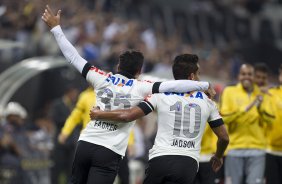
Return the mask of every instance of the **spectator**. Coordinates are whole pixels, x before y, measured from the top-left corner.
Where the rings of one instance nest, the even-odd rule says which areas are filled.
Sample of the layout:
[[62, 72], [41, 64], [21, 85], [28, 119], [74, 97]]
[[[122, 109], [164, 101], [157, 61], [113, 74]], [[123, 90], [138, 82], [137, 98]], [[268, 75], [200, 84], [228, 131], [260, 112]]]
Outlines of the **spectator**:
[[[27, 116], [27, 112], [24, 107], [22, 107], [19, 103], [15, 102], [9, 102], [5, 108], [4, 115], [5, 113], [5, 123], [3, 128], [6, 135], [6, 138], [4, 135], [4, 145], [7, 144], [11, 146], [11, 150], [13, 150], [14, 156], [19, 155], [20, 162], [20, 166], [23, 172], [22, 173], [22, 179], [21, 183], [26, 184], [36, 184], [34, 174], [32, 169], [33, 165], [32, 158], [32, 152], [28, 136], [28, 132], [26, 128], [25, 120]], [[14, 164], [16, 164], [17, 160], [14, 160]]]
[[56, 184], [59, 183], [59, 179], [61, 175], [67, 177], [70, 175], [72, 159], [73, 159], [73, 155], [75, 150], [75, 144], [77, 140], [78, 136], [78, 132], [74, 135], [68, 139], [64, 145], [58, 143], [57, 138], [67, 118], [70, 114], [72, 110], [74, 107], [78, 94], [78, 89], [73, 86], [68, 86], [65, 91], [62, 97], [59, 98], [54, 101], [52, 107], [51, 105], [50, 116], [51, 120], [54, 122], [55, 128], [55, 132], [54, 149], [51, 156], [54, 163], [54, 165], [51, 170], [52, 182], [52, 184]]
[[269, 92], [271, 95], [271, 99], [274, 105], [275, 109], [275, 119], [271, 122], [267, 128], [267, 144], [266, 165], [266, 182], [270, 184], [277, 184], [282, 183], [282, 174], [281, 176], [282, 170], [282, 126], [281, 121], [282, 123], [282, 113], [281, 115], [282, 109], [282, 65], [280, 65], [279, 74], [279, 86], [270, 89]]
[[95, 106], [96, 100], [96, 93], [94, 93], [94, 89], [91, 87], [89, 87], [79, 95], [79, 97], [74, 109], [72, 110], [71, 114], [67, 118], [64, 124], [58, 137], [58, 140], [60, 144], [65, 144], [68, 138], [74, 130], [76, 126], [77, 126], [82, 123], [82, 129], [84, 129], [87, 125], [87, 124], [90, 120], [89, 112], [92, 107]]
[[[259, 123], [261, 117], [260, 112], [264, 108], [260, 106], [262, 99], [259, 88], [254, 83], [254, 67], [249, 64], [243, 64], [240, 69], [238, 78], [240, 82], [235, 86], [226, 87], [223, 92], [221, 102], [221, 113], [227, 126], [230, 137], [230, 146], [225, 161], [225, 182], [231, 182], [232, 184], [251, 183], [263, 183], [265, 163], [265, 138], [263, 126]], [[260, 107], [260, 110], [257, 108]]]
[[54, 129], [52, 121], [46, 118], [45, 118], [40, 117], [35, 120], [35, 124], [37, 128], [36, 130], [32, 130], [29, 134], [29, 140], [31, 144], [31, 147], [33, 151], [32, 158], [33, 156], [33, 161], [35, 165], [35, 167], [33, 167], [34, 171], [34, 175], [35, 175], [37, 179], [35, 183], [46, 184], [51, 184], [51, 176], [50, 169], [52, 164], [50, 156], [51, 152], [52, 149], [53, 151], [54, 145], [53, 141], [54, 133]]
[[1, 128], [0, 131], [0, 183], [19, 183], [23, 181], [22, 179], [22, 175], [23, 173], [21, 168], [20, 159], [20, 154], [18, 146], [16, 144], [10, 134], [4, 133]]
[[263, 93], [266, 93], [269, 87], [268, 84], [268, 76], [269, 70], [266, 64], [264, 63], [257, 63], [254, 68], [255, 70], [255, 74], [254, 83], [257, 84]]

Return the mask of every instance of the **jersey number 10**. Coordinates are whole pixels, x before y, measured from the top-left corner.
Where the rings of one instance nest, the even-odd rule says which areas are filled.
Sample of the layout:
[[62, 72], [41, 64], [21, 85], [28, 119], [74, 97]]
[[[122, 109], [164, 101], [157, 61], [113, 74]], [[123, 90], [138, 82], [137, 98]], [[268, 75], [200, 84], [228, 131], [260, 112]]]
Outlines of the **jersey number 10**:
[[[174, 126], [173, 135], [178, 136], [180, 136], [180, 134], [182, 126], [183, 126], [183, 135], [188, 138], [194, 138], [198, 135], [200, 131], [201, 115], [201, 107], [197, 104], [192, 103], [184, 105], [184, 117], [181, 116], [183, 116], [182, 111], [182, 102], [179, 101], [174, 104], [175, 105], [170, 106], [170, 111], [175, 111], [175, 121]], [[194, 128], [190, 126], [194, 124]], [[194, 113], [193, 114], [192, 109], [194, 109]], [[191, 117], [191, 115], [194, 115], [194, 117]], [[194, 120], [194, 122], [191, 122], [191, 120]], [[183, 121], [182, 119], [183, 117]]]

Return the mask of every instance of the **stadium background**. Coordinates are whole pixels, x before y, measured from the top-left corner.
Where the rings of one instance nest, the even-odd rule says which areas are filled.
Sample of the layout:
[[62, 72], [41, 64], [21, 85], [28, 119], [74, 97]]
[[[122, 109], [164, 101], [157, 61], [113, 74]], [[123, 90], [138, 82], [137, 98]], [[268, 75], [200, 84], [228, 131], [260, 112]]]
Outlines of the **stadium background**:
[[[57, 67], [55, 63], [63, 59], [56, 43], [48, 29], [41, 20], [41, 15], [47, 3], [54, 9], [60, 8], [62, 12], [61, 24], [67, 37], [76, 47], [84, 58], [94, 65], [106, 70], [115, 71], [115, 67], [119, 53], [127, 48], [133, 48], [143, 51], [146, 60], [143, 73], [157, 78], [171, 78], [171, 64], [174, 56], [179, 53], [194, 53], [199, 55], [203, 79], [213, 82], [219, 94], [225, 86], [236, 82], [239, 68], [241, 63], [248, 62], [254, 64], [260, 62], [266, 63], [270, 70], [270, 85], [277, 85], [278, 66], [281, 64], [282, 52], [282, 1], [278, 0], [145, 0], [68, 0], [64, 1], [54, 0], [46, 0], [42, 1], [36, 0], [19, 1], [13, 0], [0, 0], [0, 82], [0, 101], [2, 116], [8, 101], [17, 101], [27, 109], [26, 125], [29, 130], [33, 130], [37, 119], [47, 118], [50, 105], [56, 99], [63, 95], [63, 90], [71, 84], [81, 91], [87, 87], [87, 83], [83, 80], [77, 72], [67, 65], [63, 64]], [[131, 159], [143, 159], [151, 137], [154, 131], [153, 123], [148, 123], [148, 119], [154, 121], [154, 117], [145, 119], [138, 123], [139, 141], [136, 147], [137, 153]], [[7, 90], [32, 70], [39, 71], [26, 80], [19, 83], [13, 92]], [[2, 75], [10, 71], [9, 80]], [[35, 58], [23, 61], [27, 64], [20, 64], [21, 60]], [[41, 66], [40, 62], [47, 62], [46, 66]], [[8, 94], [7, 98], [3, 99]]]

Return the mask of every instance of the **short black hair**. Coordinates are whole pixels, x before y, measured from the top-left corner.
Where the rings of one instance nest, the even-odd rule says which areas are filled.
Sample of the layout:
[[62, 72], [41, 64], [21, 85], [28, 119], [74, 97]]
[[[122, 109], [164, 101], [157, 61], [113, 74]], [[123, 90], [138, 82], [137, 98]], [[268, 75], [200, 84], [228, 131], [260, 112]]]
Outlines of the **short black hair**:
[[194, 54], [182, 54], [175, 57], [174, 62], [172, 69], [173, 71], [173, 75], [176, 80], [183, 79], [188, 79], [188, 75], [189, 77], [192, 73], [196, 73], [198, 70], [199, 69], [198, 64], [198, 56]]
[[279, 71], [280, 72], [282, 72], [282, 64], [280, 64]]
[[269, 73], [269, 69], [267, 65], [264, 63], [256, 63], [254, 67], [255, 72], [260, 71], [260, 72], [268, 74]]
[[134, 76], [138, 73], [137, 72], [141, 71], [143, 64], [144, 60], [144, 56], [143, 55], [140, 51], [132, 50], [128, 50], [124, 52], [119, 56], [119, 69], [121, 72], [125, 72], [133, 76]]

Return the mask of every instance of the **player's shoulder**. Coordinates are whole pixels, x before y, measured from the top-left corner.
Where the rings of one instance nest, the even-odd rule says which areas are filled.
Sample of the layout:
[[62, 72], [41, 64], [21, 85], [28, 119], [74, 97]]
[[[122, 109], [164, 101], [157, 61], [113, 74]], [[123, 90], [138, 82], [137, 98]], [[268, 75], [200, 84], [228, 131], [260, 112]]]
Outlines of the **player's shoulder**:
[[136, 83], [136, 79], [129, 79], [119, 74], [111, 74], [105, 79], [107, 80], [105, 80], [107, 84], [113, 87], [118, 87], [116, 88], [123, 87], [133, 87]]
[[205, 93], [201, 91], [200, 92], [203, 97], [203, 100], [206, 100], [204, 101], [210, 105], [214, 105], [215, 102]]
[[108, 76], [112, 74], [110, 73], [108, 73], [103, 70], [99, 69], [98, 67], [92, 66], [91, 66], [89, 70], [89, 71], [94, 72], [103, 76]]
[[193, 92], [188, 92], [188, 94], [189, 94], [191, 98], [197, 98], [195, 99], [199, 98], [198, 99], [206, 100], [210, 98], [202, 91], [195, 91]]
[[140, 84], [138, 85], [147, 84], [153, 84], [154, 82], [150, 80], [146, 80], [134, 79], [135, 83]]
[[199, 99], [203, 101], [209, 105], [214, 105], [214, 101], [211, 99], [210, 98], [205, 92], [200, 91], [196, 91], [190, 94], [190, 98], [192, 98]]

